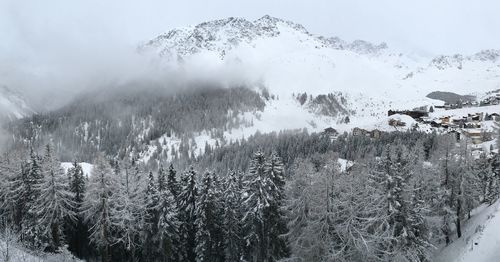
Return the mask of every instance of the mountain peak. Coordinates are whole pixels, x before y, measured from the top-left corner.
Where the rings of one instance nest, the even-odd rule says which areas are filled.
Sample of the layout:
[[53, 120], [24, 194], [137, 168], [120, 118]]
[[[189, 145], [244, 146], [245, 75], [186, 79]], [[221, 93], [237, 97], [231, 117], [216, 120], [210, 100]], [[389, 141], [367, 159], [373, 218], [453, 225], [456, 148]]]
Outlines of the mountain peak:
[[300, 41], [304, 41], [313, 43], [313, 45], [342, 50], [346, 49], [362, 55], [376, 55], [380, 54], [381, 50], [387, 49], [387, 44], [383, 43], [377, 45], [363, 40], [358, 40], [348, 43], [337, 37], [332, 37], [328, 38], [321, 36], [316, 36], [309, 33], [305, 27], [300, 24], [290, 21], [268, 15], [252, 21], [239, 17], [232, 17], [204, 22], [193, 27], [174, 29], [151, 40], [139, 48], [141, 50], [152, 48], [161, 56], [171, 59], [190, 55], [204, 51], [213, 51], [218, 53], [222, 58], [229, 50], [233, 49], [243, 43], [252, 44], [256, 39], [271, 38], [276, 38], [285, 33], [293, 35]]

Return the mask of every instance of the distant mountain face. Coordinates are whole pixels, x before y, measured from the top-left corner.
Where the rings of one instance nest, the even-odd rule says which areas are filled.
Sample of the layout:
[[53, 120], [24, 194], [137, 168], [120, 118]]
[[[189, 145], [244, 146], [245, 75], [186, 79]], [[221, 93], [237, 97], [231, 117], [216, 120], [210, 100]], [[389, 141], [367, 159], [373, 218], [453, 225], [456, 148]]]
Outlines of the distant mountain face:
[[376, 44], [361, 40], [348, 42], [336, 37], [315, 36], [300, 24], [269, 16], [265, 16], [252, 22], [242, 18], [229, 18], [205, 22], [195, 26], [171, 30], [147, 42], [140, 47], [140, 51], [156, 53], [165, 60], [188, 68], [193, 64], [203, 67], [240, 69], [239, 73], [247, 73], [263, 82], [271, 92], [280, 93], [302, 92], [306, 91], [316, 95], [339, 91], [355, 94], [361, 94], [386, 100], [399, 101], [410, 98], [423, 99], [427, 93], [439, 90], [467, 94], [471, 92], [484, 92], [500, 88], [500, 50], [484, 50], [472, 55], [459, 54], [433, 57], [422, 57], [398, 52], [389, 48], [386, 43]]
[[349, 43], [337, 37], [327, 38], [310, 34], [302, 25], [266, 15], [261, 18], [254, 21], [249, 21], [245, 19], [232, 17], [225, 19], [216, 20], [202, 23], [196, 26], [182, 29], [174, 29], [151, 40], [144, 45], [143, 48], [153, 47], [158, 49], [160, 55], [172, 58], [176, 55], [185, 56], [201, 52], [206, 50], [218, 52], [222, 57], [227, 52], [242, 44], [250, 44], [254, 41], [260, 38], [276, 38], [283, 34], [285, 30], [293, 31], [297, 34], [308, 36], [310, 41], [325, 47], [341, 50], [350, 50], [362, 54], [375, 54], [388, 47], [385, 43], [377, 45], [361, 40], [357, 40], [351, 43]]
[[[341, 133], [356, 128], [394, 130], [388, 124], [388, 110], [401, 110], [443, 104], [449, 93], [481, 97], [489, 91], [500, 89], [500, 50], [485, 50], [472, 55], [460, 55], [424, 57], [396, 52], [384, 43], [376, 44], [361, 40], [349, 42], [339, 38], [314, 35], [300, 24], [268, 16], [253, 21], [240, 18], [229, 18], [205, 22], [195, 26], [171, 30], [141, 45], [139, 51], [145, 54], [152, 54], [182, 74], [195, 77], [195, 84], [207, 77], [210, 81], [225, 78], [231, 80], [218, 82], [215, 90], [187, 88], [188, 92], [176, 95], [147, 92], [139, 84], [135, 90], [139, 93], [120, 98], [113, 93], [113, 99], [105, 100], [99, 95], [81, 97], [58, 111], [17, 122], [17, 125], [12, 125], [15, 143], [23, 143], [29, 139], [44, 141], [51, 140], [61, 146], [62, 154], [68, 158], [76, 157], [91, 162], [93, 153], [103, 150], [110, 155], [124, 157], [133, 155], [146, 162], [159, 157], [167, 160], [197, 156], [208, 150], [261, 133], [306, 129], [312, 132], [322, 132], [327, 128], [333, 128]], [[18, 116], [30, 111], [23, 103], [16, 103], [22, 106], [7, 108], [24, 108]], [[442, 91], [437, 96], [425, 97], [435, 91]]]
[[34, 113], [34, 110], [30, 108], [26, 101], [21, 94], [15, 92], [5, 86], [0, 86], [0, 119], [7, 119], [11, 120], [18, 119], [28, 116]]

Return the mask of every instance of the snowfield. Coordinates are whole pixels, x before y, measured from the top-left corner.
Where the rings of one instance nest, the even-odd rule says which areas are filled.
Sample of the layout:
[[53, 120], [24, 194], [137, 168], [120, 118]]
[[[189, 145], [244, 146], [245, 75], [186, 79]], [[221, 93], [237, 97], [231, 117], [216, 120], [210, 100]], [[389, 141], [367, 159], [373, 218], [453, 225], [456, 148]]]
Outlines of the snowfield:
[[500, 240], [499, 236], [500, 232], [500, 200], [497, 200], [492, 206], [482, 205], [476, 209], [472, 218], [465, 225], [462, 238], [456, 240], [446, 247], [438, 251], [435, 260], [437, 262], [491, 262], [500, 260]]

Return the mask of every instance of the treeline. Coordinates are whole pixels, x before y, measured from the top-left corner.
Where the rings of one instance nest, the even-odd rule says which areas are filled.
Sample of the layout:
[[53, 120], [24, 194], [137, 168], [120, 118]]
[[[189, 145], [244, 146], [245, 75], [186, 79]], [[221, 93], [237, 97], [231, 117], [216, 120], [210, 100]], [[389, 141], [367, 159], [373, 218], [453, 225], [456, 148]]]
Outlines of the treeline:
[[138, 152], [143, 152], [149, 143], [165, 135], [189, 139], [194, 132], [214, 129], [222, 131], [238, 127], [245, 123], [237, 116], [243, 112], [262, 111], [265, 105], [264, 100], [259, 93], [244, 87], [225, 88], [219, 87], [192, 88], [173, 92], [161, 87], [146, 87], [144, 88], [117, 88], [112, 91], [95, 92], [81, 96], [62, 108], [48, 113], [41, 113], [25, 119], [9, 123], [6, 128], [12, 135], [11, 148], [23, 146], [29, 141], [36, 147], [41, 147], [50, 141], [54, 145], [59, 157], [64, 161], [71, 161], [77, 159], [88, 162], [92, 161], [99, 152], [122, 158]]
[[[310, 133], [305, 129], [302, 130], [273, 132], [265, 134], [257, 133], [246, 138], [221, 145], [211, 146], [205, 144], [205, 154], [191, 158], [186, 156], [190, 154], [183, 154], [185, 157], [173, 160], [176, 165], [185, 168], [195, 166], [200, 169], [208, 169], [223, 172], [230, 169], [236, 170], [240, 169], [245, 170], [248, 165], [247, 159], [251, 157], [253, 152], [261, 151], [267, 154], [276, 152], [281, 158], [287, 169], [299, 158], [313, 158], [318, 155], [333, 151], [337, 153], [340, 158], [353, 161], [368, 158], [380, 157], [385, 147], [398, 141], [404, 140], [406, 145], [413, 147], [417, 145], [423, 148], [424, 156], [428, 159], [442, 136], [435, 133], [425, 133], [413, 131], [403, 132], [383, 132], [378, 140], [363, 136], [355, 136], [351, 133], [343, 133], [333, 140], [328, 134], [320, 133]], [[153, 167], [164, 161], [162, 155], [152, 159], [149, 164]]]
[[274, 154], [267, 157], [258, 152], [251, 158], [248, 173], [232, 171], [224, 175], [207, 172], [200, 175], [192, 168], [180, 176], [171, 164], [166, 170], [162, 166], [155, 172], [145, 170], [139, 163], [109, 161], [102, 155], [97, 156], [91, 176], [86, 178], [78, 163], [65, 174], [48, 145], [42, 157], [32, 150], [27, 159], [19, 155], [11, 155], [4, 158], [1, 166], [2, 178], [0, 186], [2, 231], [16, 232], [19, 243], [32, 249], [52, 253], [64, 252], [66, 248], [78, 257], [90, 260], [113, 261], [275, 261], [288, 256], [289, 252], [284, 235], [286, 231], [286, 222], [282, 213], [285, 180], [283, 166], [279, 157]]
[[289, 169], [286, 190], [286, 211], [289, 232], [287, 236], [293, 261], [432, 261], [432, 254], [439, 248], [462, 236], [462, 223], [471, 217], [471, 211], [482, 204], [490, 205], [499, 198], [500, 176], [500, 160], [498, 156], [482, 154], [479, 159], [472, 159], [470, 148], [466, 143], [457, 142], [455, 136], [437, 136], [435, 145], [426, 153], [424, 143], [426, 139], [412, 143], [402, 137], [384, 145], [381, 156], [371, 156], [357, 159], [355, 165], [345, 173], [339, 172], [337, 157], [337, 153], [327, 153], [299, 160]]
[[[489, 205], [498, 199], [500, 190], [500, 157], [496, 154], [483, 154], [478, 158], [472, 157], [470, 145], [451, 136], [413, 132], [394, 132], [375, 139], [344, 134], [334, 140], [322, 134], [284, 132], [270, 135], [256, 135], [243, 142], [211, 150], [205, 156], [183, 163], [186, 168], [168, 163], [153, 168], [138, 162], [98, 156], [91, 176], [87, 179], [77, 163], [65, 175], [50, 146], [39, 156], [34, 150], [26, 154], [11, 153], [3, 158], [0, 166], [2, 230], [15, 231], [22, 245], [47, 252], [61, 252], [67, 247], [76, 256], [90, 260], [119, 261], [421, 261], [431, 261], [434, 250], [462, 237], [462, 225], [479, 205]], [[353, 167], [338, 158], [353, 160]]]

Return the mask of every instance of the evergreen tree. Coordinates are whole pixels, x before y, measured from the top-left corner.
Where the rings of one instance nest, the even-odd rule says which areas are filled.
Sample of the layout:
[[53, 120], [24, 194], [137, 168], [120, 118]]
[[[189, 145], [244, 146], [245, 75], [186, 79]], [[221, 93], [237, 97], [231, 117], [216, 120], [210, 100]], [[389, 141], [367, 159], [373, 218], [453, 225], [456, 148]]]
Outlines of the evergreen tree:
[[23, 187], [18, 189], [24, 190], [20, 192], [23, 204], [22, 205], [26, 213], [22, 214], [21, 229], [21, 239], [30, 245], [38, 247], [42, 244], [42, 229], [38, 224], [38, 214], [36, 214], [35, 204], [41, 194], [41, 189], [40, 185], [44, 179], [41, 167], [41, 160], [31, 147], [29, 168], [23, 174], [22, 183]]
[[287, 227], [284, 214], [282, 212], [284, 204], [284, 191], [285, 181], [283, 163], [276, 153], [273, 153], [268, 161], [266, 161], [264, 168], [264, 172], [269, 179], [269, 183], [268, 187], [273, 195], [269, 202], [269, 207], [266, 213], [266, 220], [268, 221], [270, 229], [269, 241], [270, 255], [274, 261], [281, 259], [289, 255], [286, 241], [285, 241], [284, 237], [287, 232]]
[[241, 212], [242, 202], [242, 198], [241, 196], [243, 187], [235, 172], [230, 172], [229, 176], [227, 176], [226, 188], [224, 192], [224, 212], [223, 216], [224, 220], [223, 228], [224, 232], [224, 253], [227, 261], [238, 261], [242, 259], [244, 244], [242, 240], [242, 225], [241, 221], [243, 216]]
[[47, 144], [42, 167], [43, 179], [37, 186], [41, 196], [35, 202], [32, 211], [37, 215], [37, 223], [41, 230], [41, 235], [47, 238], [44, 244], [44, 250], [51, 252], [59, 252], [65, 243], [64, 236], [64, 225], [67, 219], [75, 220], [75, 209], [76, 205], [73, 200], [73, 195], [69, 190], [69, 186], [60, 163], [55, 157], [51, 147]]
[[189, 171], [184, 175], [183, 179], [182, 188], [179, 194], [178, 200], [179, 202], [180, 233], [179, 234], [181, 238], [181, 246], [178, 248], [184, 252], [182, 259], [184, 261], [196, 261], [196, 235], [197, 229], [195, 221], [196, 221], [196, 206], [198, 195], [198, 190], [196, 180], [196, 171], [191, 167]]
[[77, 257], [83, 257], [86, 253], [89, 248], [87, 244], [89, 240], [88, 237], [88, 228], [84, 222], [82, 215], [80, 213], [84, 199], [86, 187], [86, 180], [81, 166], [75, 161], [73, 164], [73, 167], [68, 170], [68, 175], [70, 180], [69, 189], [73, 196], [75, 219], [67, 221], [67, 225], [66, 232], [67, 237], [69, 246], [69, 250], [75, 253]]
[[165, 171], [162, 164], [159, 168], [158, 171], [157, 188], [160, 195], [165, 190], [167, 190], [167, 183]]
[[377, 168], [374, 172], [375, 179], [374, 184], [380, 184], [379, 190], [385, 201], [387, 215], [381, 219], [380, 225], [390, 232], [389, 237], [390, 241], [382, 242], [381, 252], [378, 256], [383, 260], [394, 259], [398, 261], [420, 261], [428, 259], [428, 250], [431, 246], [426, 231], [427, 227], [422, 212], [423, 204], [420, 200], [420, 194], [409, 186], [409, 181], [413, 175], [412, 162], [412, 157], [404, 145], [396, 145], [387, 148], [383, 160], [378, 164]]
[[181, 261], [183, 257], [184, 253], [182, 252], [179, 231], [180, 224], [179, 217], [179, 211], [177, 207], [177, 203], [174, 198], [170, 190], [160, 187], [162, 179], [159, 178], [158, 189], [159, 187], [160, 200], [159, 209], [158, 232], [160, 236], [160, 242], [159, 246], [162, 251], [160, 257], [165, 261]]
[[114, 224], [112, 220], [112, 216], [115, 211], [114, 208], [113, 197], [119, 185], [119, 182], [107, 160], [105, 159], [103, 155], [99, 155], [97, 158], [89, 180], [88, 189], [85, 195], [82, 207], [82, 214], [85, 220], [89, 225], [90, 238], [91, 242], [99, 248], [99, 254], [103, 262], [110, 261], [110, 246], [115, 243], [112, 235]]
[[434, 156], [437, 158], [437, 165], [439, 166], [440, 186], [438, 194], [441, 200], [440, 215], [442, 218], [441, 230], [444, 236], [447, 246], [451, 241], [452, 225], [455, 221], [456, 217], [454, 210], [456, 202], [456, 183], [457, 165], [455, 156], [456, 152], [456, 140], [451, 136], [444, 136], [439, 139], [438, 146]]
[[146, 189], [145, 198], [146, 214], [145, 214], [143, 235], [144, 241], [144, 252], [143, 257], [147, 260], [153, 260], [157, 258], [159, 254], [158, 250], [159, 246], [158, 226], [159, 220], [160, 195], [157, 186], [153, 173], [149, 171], [148, 181]]
[[131, 166], [126, 168], [120, 176], [120, 182], [112, 199], [114, 206], [114, 212], [110, 214], [114, 225], [114, 245], [120, 245], [130, 259], [136, 259], [142, 245], [141, 233], [143, 233], [144, 220], [146, 212], [145, 199], [145, 183], [144, 174], [141, 168], [137, 162], [132, 160]]
[[224, 261], [223, 238], [223, 230], [221, 221], [222, 213], [221, 207], [219, 206], [220, 202], [219, 195], [217, 192], [214, 175], [210, 173], [206, 173], [203, 178], [196, 208], [196, 226], [197, 230], [196, 235], [196, 249], [197, 261]]
[[177, 199], [179, 195], [181, 190], [181, 186], [178, 181], [177, 178], [176, 173], [177, 173], [172, 164], [170, 164], [168, 171], [167, 182], [167, 186], [168, 188], [171, 192], [175, 199], [176, 198]]
[[245, 183], [245, 195], [244, 202], [245, 213], [243, 219], [245, 226], [244, 232], [247, 245], [246, 251], [246, 256], [248, 260], [264, 261], [274, 261], [283, 257], [286, 253], [285, 246], [282, 241], [280, 233], [286, 233], [286, 226], [282, 224], [280, 211], [281, 205], [281, 193], [279, 187], [282, 187], [282, 170], [277, 158], [268, 162], [260, 151], [254, 154]]

